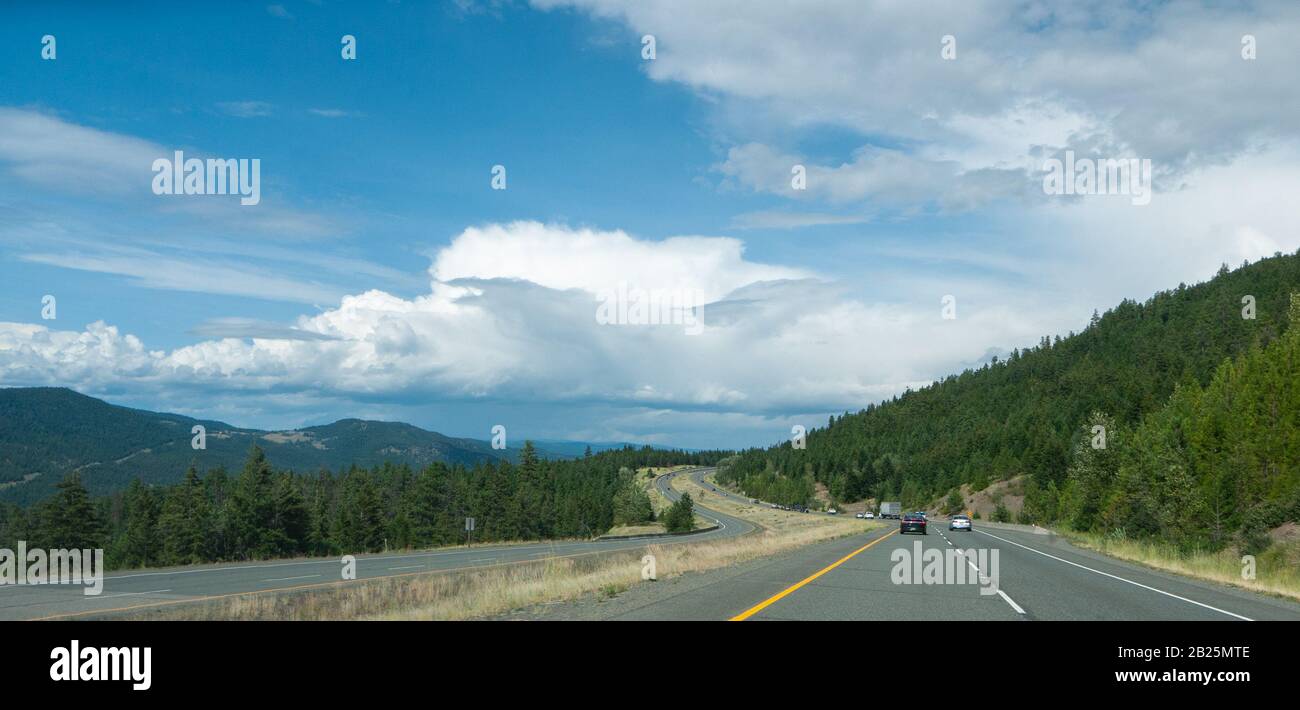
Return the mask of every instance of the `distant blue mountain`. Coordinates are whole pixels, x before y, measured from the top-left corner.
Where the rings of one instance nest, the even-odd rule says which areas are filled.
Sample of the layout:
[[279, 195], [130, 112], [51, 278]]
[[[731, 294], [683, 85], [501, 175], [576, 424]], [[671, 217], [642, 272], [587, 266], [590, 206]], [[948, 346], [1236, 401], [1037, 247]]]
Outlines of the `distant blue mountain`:
[[[405, 423], [344, 419], [327, 425], [277, 431], [240, 428], [221, 422], [117, 406], [64, 388], [0, 388], [0, 499], [26, 503], [45, 497], [68, 472], [78, 469], [87, 488], [94, 493], [107, 493], [124, 488], [135, 476], [152, 485], [178, 482], [192, 461], [204, 470], [221, 466], [236, 473], [253, 443], [262, 447], [274, 467], [304, 472], [322, 469], [338, 470], [354, 465], [371, 466], [387, 462], [421, 467], [434, 462], [469, 465], [503, 459], [518, 460], [519, 445], [496, 451], [486, 440], [450, 437]], [[569, 441], [534, 442], [540, 457], [555, 459], [581, 457], [589, 444]], [[202, 424], [206, 430], [206, 449], [198, 452], [191, 447], [193, 425]], [[624, 444], [591, 443], [592, 452], [620, 447]]]

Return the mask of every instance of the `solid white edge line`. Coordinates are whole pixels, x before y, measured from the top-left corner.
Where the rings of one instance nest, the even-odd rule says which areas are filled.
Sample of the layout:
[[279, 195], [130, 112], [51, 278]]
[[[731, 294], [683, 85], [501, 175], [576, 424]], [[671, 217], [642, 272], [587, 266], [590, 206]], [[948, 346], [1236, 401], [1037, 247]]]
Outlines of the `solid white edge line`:
[[1253, 621], [1253, 619], [1200, 602], [1153, 587], [1076, 563], [988, 533], [981, 530], [977, 532], [1052, 559], [1104, 576], [1195, 605], [1245, 621]]

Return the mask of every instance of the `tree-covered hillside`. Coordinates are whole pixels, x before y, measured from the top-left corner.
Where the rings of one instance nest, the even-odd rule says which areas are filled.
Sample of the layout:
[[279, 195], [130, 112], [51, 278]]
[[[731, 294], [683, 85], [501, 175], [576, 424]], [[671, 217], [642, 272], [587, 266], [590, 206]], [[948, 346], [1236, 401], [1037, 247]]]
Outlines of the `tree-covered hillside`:
[[1064, 522], [1079, 530], [1120, 530], [1133, 537], [1158, 537], [1185, 548], [1202, 547], [1217, 549], [1236, 537], [1244, 551], [1256, 552], [1267, 546], [1266, 531], [1285, 522], [1300, 520], [1300, 292], [1292, 297], [1289, 331], [1266, 346], [1254, 346], [1236, 358], [1222, 362], [1205, 388], [1194, 382], [1181, 383], [1166, 404], [1131, 427], [1097, 411], [1086, 422], [1074, 450], [1064, 486], [1058, 490], [1051, 481], [1045, 490], [1032, 481], [1026, 492], [1025, 518], [1030, 521]]
[[57, 481], [72, 468], [95, 462], [110, 462], [139, 451], [162, 446], [173, 441], [183, 441], [188, 449], [192, 425], [202, 424], [212, 431], [225, 430], [247, 432], [223, 423], [197, 420], [178, 415], [160, 414], [118, 406], [62, 388], [0, 388], [0, 485], [21, 480], [25, 477], [53, 475]]
[[[903, 500], [905, 506], [920, 506], [967, 482], [978, 490], [997, 480], [1028, 473], [1035, 495], [1064, 489], [1072, 457], [1096, 420], [1095, 412], [1103, 413], [1120, 435], [1152, 416], [1172, 417], [1184, 429], [1179, 400], [1170, 401], [1177, 388], [1186, 398], [1203, 389], [1222, 392], [1226, 386], [1212, 383], [1226, 371], [1267, 368], [1276, 374], [1291, 366], [1273, 345], [1287, 329], [1291, 293], [1300, 291], [1300, 255], [1279, 255], [1229, 271], [1226, 266], [1210, 281], [1158, 293], [1143, 303], [1127, 300], [1093, 320], [1082, 333], [1043, 338], [1035, 347], [1013, 351], [1007, 359], [945, 378], [928, 387], [832, 420], [827, 427], [810, 431], [802, 451], [787, 443], [769, 449], [744, 451], [722, 472], [722, 479], [737, 482], [748, 494], [780, 502], [802, 502], [812, 495], [813, 482], [823, 482], [837, 501], [870, 497]], [[1275, 498], [1295, 491], [1296, 482], [1281, 461], [1300, 453], [1279, 444], [1230, 460], [1201, 456], [1186, 470], [1205, 505], [1237, 511], [1221, 516], [1219, 541], [1241, 524], [1243, 507], [1259, 504], [1262, 489]], [[1236, 479], [1248, 459], [1263, 479], [1242, 488], [1257, 492], [1230, 498], [1204, 481]], [[1296, 402], [1271, 402], [1282, 410], [1268, 425], [1295, 432]], [[1111, 526], [1124, 524], [1110, 500], [1111, 518], [1079, 519], [1079, 524]], [[1204, 405], [1218, 414], [1197, 414], [1220, 422], [1232, 407]], [[1149, 467], [1128, 470], [1139, 479], [1155, 475]], [[1216, 434], [1222, 444], [1247, 440], [1241, 431], [1226, 439]], [[1128, 485], [1158, 489], [1155, 479]]]
[[18, 539], [38, 548], [105, 548], [110, 568], [137, 567], [311, 555], [331, 555], [464, 543], [465, 517], [475, 517], [474, 542], [590, 537], [605, 533], [613, 524], [635, 524], [653, 513], [643, 490], [631, 480], [636, 467], [715, 463], [722, 452], [687, 452], [627, 447], [568, 460], [542, 460], [530, 444], [524, 444], [518, 462], [492, 461], [469, 466], [436, 462], [417, 470], [407, 465], [387, 463], [369, 468], [354, 467], [341, 472], [296, 473], [274, 468], [262, 448], [252, 447], [238, 475], [231, 476], [222, 468], [184, 471], [179, 484], [152, 487], [135, 479], [126, 490], [96, 498], [89, 495], [76, 473], [59, 482], [55, 495], [28, 509], [0, 502], [0, 548], [13, 549]]
[[[236, 427], [218, 421], [198, 420], [176, 414], [156, 413], [114, 405], [64, 388], [0, 388], [0, 500], [27, 505], [51, 496], [65, 475], [76, 470], [92, 495], [122, 491], [136, 478], [148, 485], [164, 485], [178, 482], [192, 461], [202, 468], [238, 469], [251, 445], [258, 444], [275, 467], [299, 471], [338, 470], [352, 466], [373, 467], [387, 462], [419, 469], [431, 463], [473, 465], [500, 460], [518, 460], [519, 445], [496, 451], [487, 441], [449, 437], [404, 423], [344, 419], [331, 424], [286, 431], [266, 431]], [[569, 458], [582, 453], [577, 442], [566, 442], [563, 454], [539, 446], [536, 451], [543, 458]], [[192, 428], [198, 423], [206, 427], [206, 448], [197, 451], [191, 446]]]

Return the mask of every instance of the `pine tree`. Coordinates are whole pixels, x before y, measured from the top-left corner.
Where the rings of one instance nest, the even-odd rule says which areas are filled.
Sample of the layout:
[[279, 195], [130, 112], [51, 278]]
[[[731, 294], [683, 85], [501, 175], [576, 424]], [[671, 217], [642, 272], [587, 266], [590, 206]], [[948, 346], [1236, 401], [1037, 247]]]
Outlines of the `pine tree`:
[[296, 555], [304, 551], [309, 529], [309, 518], [307, 509], [297, 483], [291, 474], [283, 473], [275, 477], [271, 492], [271, 517], [267, 527], [265, 547], [269, 555], [283, 557]]
[[331, 503], [333, 478], [327, 471], [322, 471], [313, 482], [309, 504], [310, 509], [307, 548], [310, 554], [325, 555], [335, 551], [330, 534], [333, 510]]
[[210, 524], [210, 509], [204, 485], [199, 477], [195, 466], [191, 464], [183, 481], [166, 493], [159, 517], [157, 529], [161, 542], [161, 560], [164, 565], [198, 564], [209, 560], [208, 535]]
[[253, 445], [239, 476], [236, 480], [230, 500], [230, 526], [237, 556], [243, 559], [262, 559], [273, 555], [278, 543], [272, 536], [275, 511], [272, 493], [273, 480], [271, 467], [260, 447]]
[[139, 478], [132, 480], [125, 495], [126, 515], [125, 530], [115, 555], [123, 567], [148, 567], [158, 562], [160, 552], [157, 538], [158, 503], [153, 491], [143, 485]]
[[554, 503], [555, 494], [553, 483], [549, 475], [549, 467], [538, 458], [532, 441], [526, 441], [520, 455], [520, 463], [518, 469], [519, 482], [517, 496], [520, 513], [520, 536], [525, 539], [545, 539], [553, 536], [555, 512]]
[[384, 549], [384, 516], [380, 498], [370, 473], [362, 469], [354, 468], [344, 476], [339, 504], [339, 511], [332, 534], [336, 544], [344, 553], [374, 552]]
[[208, 560], [225, 560], [246, 557], [235, 553], [235, 533], [233, 527], [231, 485], [227, 474], [223, 467], [219, 466], [206, 472], [203, 480], [205, 496], [208, 502], [210, 518], [209, 535], [206, 547], [208, 551]]
[[38, 525], [40, 546], [51, 549], [95, 549], [103, 547], [105, 531], [103, 519], [90, 499], [77, 471], [67, 475], [56, 487], [56, 494], [42, 505], [38, 514], [39, 521]]
[[445, 466], [430, 465], [424, 468], [417, 477], [407, 496], [408, 500], [407, 507], [413, 539], [416, 545], [430, 546], [455, 542], [456, 541], [445, 534], [447, 512], [450, 505], [449, 474]]

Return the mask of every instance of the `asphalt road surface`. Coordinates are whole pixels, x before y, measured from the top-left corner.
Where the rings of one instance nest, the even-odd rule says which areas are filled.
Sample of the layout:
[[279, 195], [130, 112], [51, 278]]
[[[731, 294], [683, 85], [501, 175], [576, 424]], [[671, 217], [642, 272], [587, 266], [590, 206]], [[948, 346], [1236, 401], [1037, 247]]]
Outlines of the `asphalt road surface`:
[[[86, 596], [81, 585], [0, 586], [0, 620], [91, 617], [161, 605], [250, 592], [264, 592], [340, 584], [343, 564], [339, 558], [315, 558], [297, 560], [210, 565], [163, 569], [115, 572], [105, 576], [101, 595]], [[488, 545], [356, 556], [356, 576], [358, 580], [497, 566], [547, 559], [643, 548], [648, 544], [679, 544], [735, 536], [755, 530], [751, 523], [696, 505], [697, 513], [720, 526], [715, 530], [678, 537], [530, 543], [509, 545]], [[672, 476], [688, 474], [699, 480], [713, 469], [697, 469], [661, 475], [654, 484], [673, 501], [679, 495], [669, 485]]]
[[[946, 519], [933, 519], [928, 535], [900, 535], [897, 523], [871, 533], [803, 548], [794, 554], [650, 604], [645, 604], [618, 619], [780, 620], [1300, 620], [1300, 605], [1276, 598], [1156, 571], [1077, 548], [1056, 536], [1008, 526], [976, 525], [974, 532], [948, 531]], [[953, 555], [953, 568], [965, 567], [965, 583], [956, 583], [954, 575], [926, 585], [924, 573], [909, 583], [895, 583], [895, 563], [910, 562], [914, 573], [917, 554], [924, 563], [925, 555]], [[996, 576], [996, 587], [986, 580]], [[991, 562], [997, 551], [996, 570]]]

